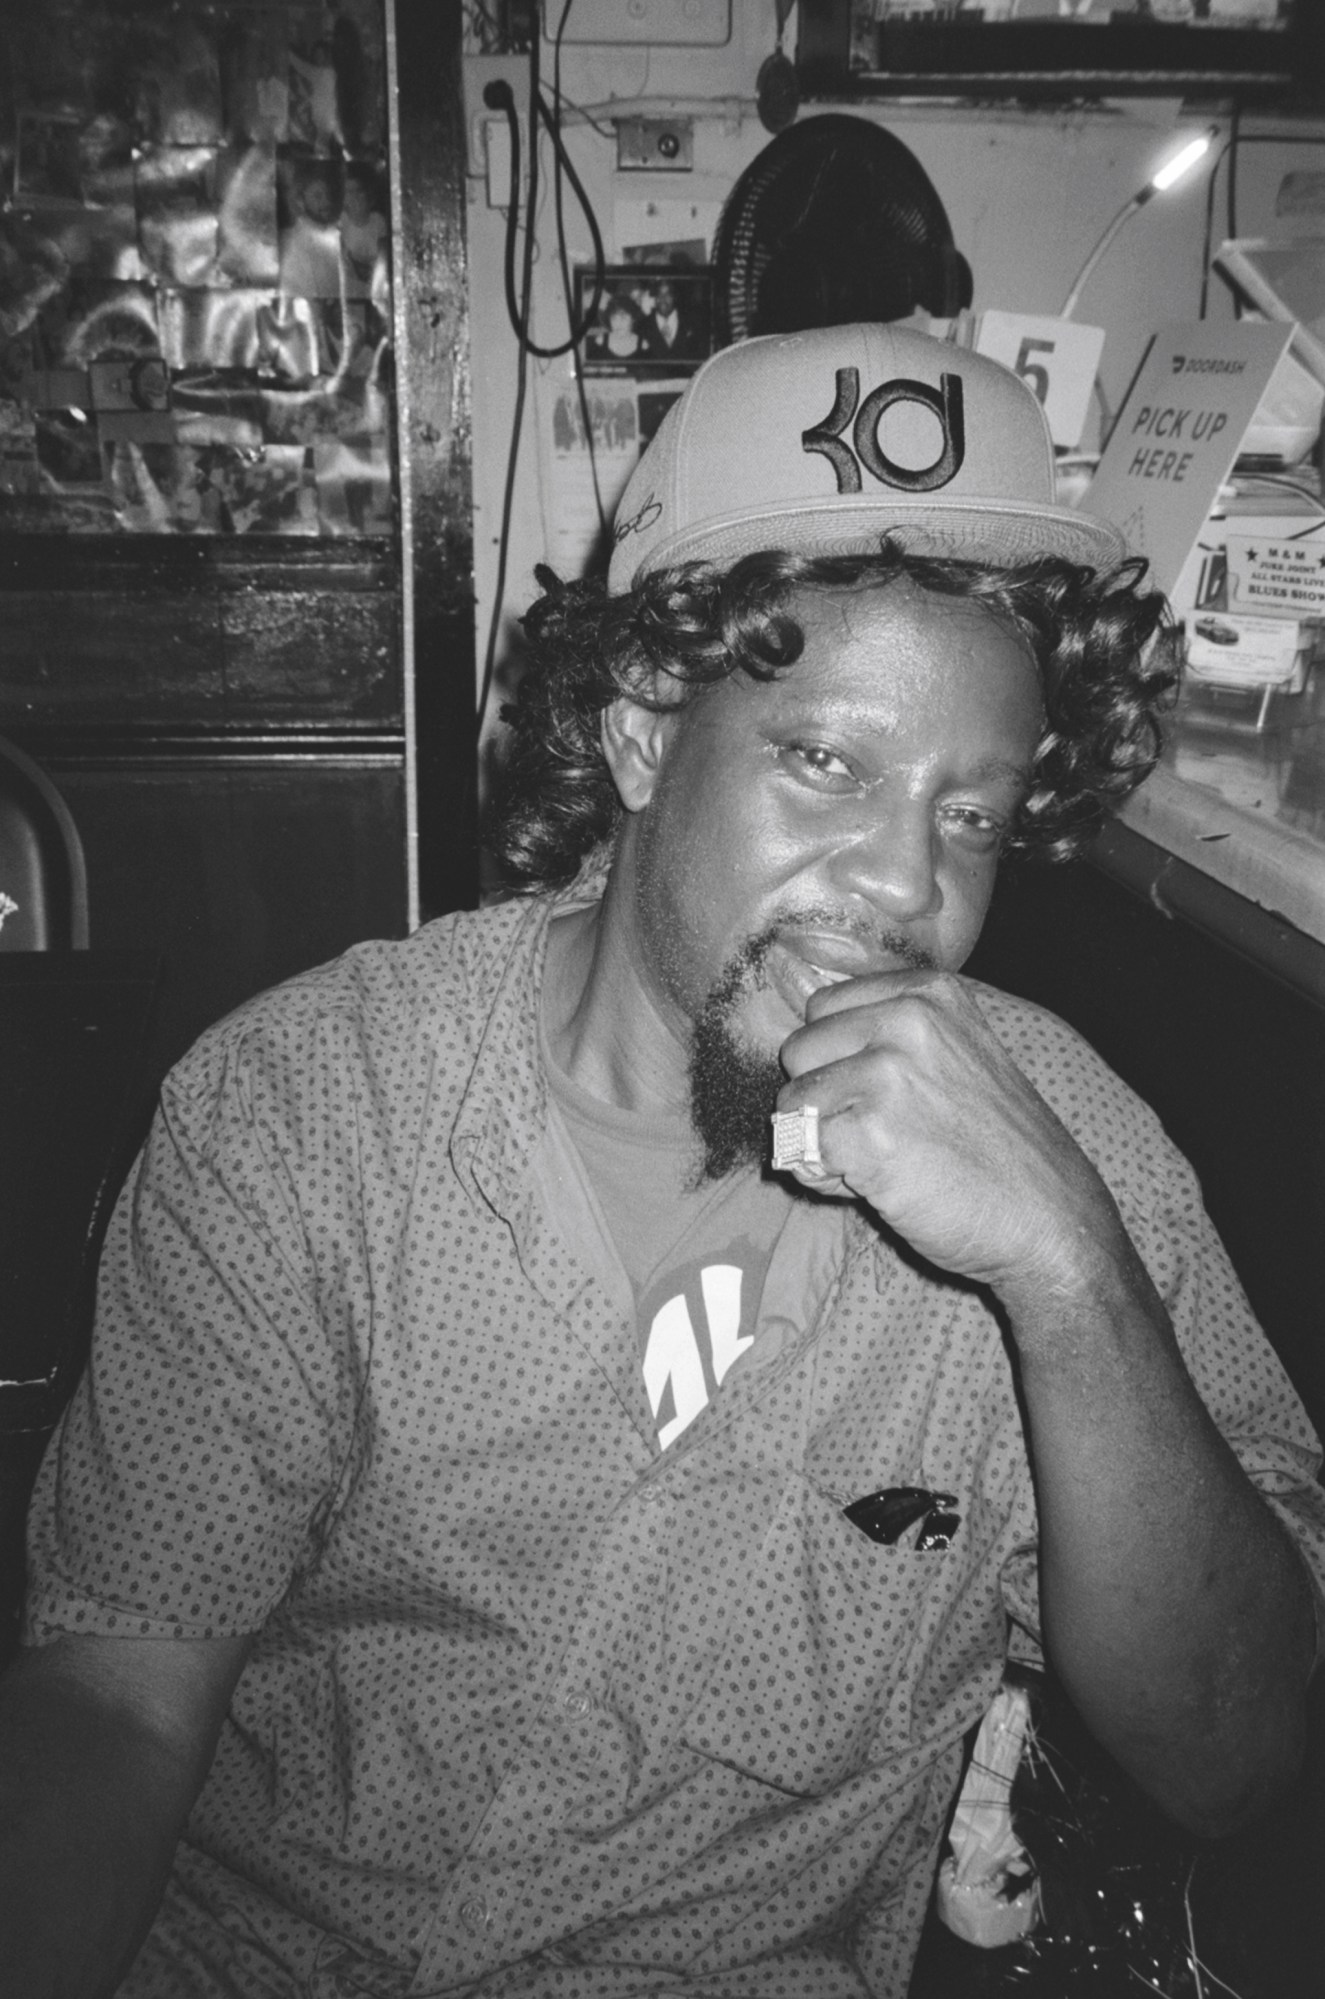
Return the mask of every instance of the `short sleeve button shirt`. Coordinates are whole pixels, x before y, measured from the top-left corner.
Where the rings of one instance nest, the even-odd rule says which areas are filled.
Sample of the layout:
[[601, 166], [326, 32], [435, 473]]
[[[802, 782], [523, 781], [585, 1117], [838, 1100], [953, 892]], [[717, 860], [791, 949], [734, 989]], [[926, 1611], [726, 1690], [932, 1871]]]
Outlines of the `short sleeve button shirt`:
[[[207, 1035], [168, 1081], [159, 1118], [106, 1245], [94, 1358], [44, 1466], [31, 1520], [30, 1642], [67, 1630], [156, 1636], [258, 1633], [153, 1934], [123, 1990], [130, 1999], [352, 1993], [599, 1999], [681, 1990], [715, 1999], [902, 1999], [965, 1732], [996, 1689], [1012, 1623], [1035, 1632], [1034, 1503], [1006, 1354], [982, 1295], [903, 1256], [853, 1211], [796, 1200], [769, 1266], [758, 1349], [663, 1455], [628, 1322], [576, 1253], [575, 1195], [553, 1167], [535, 1021], [550, 905], [537, 901], [444, 920], [403, 943], [370, 945], [255, 1002]], [[1153, 1119], [1067, 1028], [1031, 1007], [977, 988], [993, 1027], [1104, 1173], [1170, 1310], [1195, 1381], [1242, 1462], [1322, 1568], [1325, 1542], [1313, 1436], [1204, 1219], [1194, 1182]], [[872, 1543], [841, 1512], [854, 1497], [904, 1483], [956, 1494], [961, 1527], [943, 1551]]]

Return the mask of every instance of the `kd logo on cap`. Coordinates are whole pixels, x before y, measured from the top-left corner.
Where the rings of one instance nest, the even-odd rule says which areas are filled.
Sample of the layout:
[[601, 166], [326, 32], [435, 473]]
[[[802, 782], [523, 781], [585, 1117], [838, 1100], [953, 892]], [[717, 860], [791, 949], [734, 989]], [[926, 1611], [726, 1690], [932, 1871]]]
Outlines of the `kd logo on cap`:
[[[963, 387], [959, 375], [941, 373], [939, 390], [912, 378], [897, 378], [874, 388], [861, 403], [859, 370], [854, 365], [836, 370], [836, 398], [828, 417], [802, 433], [802, 449], [827, 457], [834, 468], [839, 494], [862, 491], [861, 466], [877, 481], [898, 490], [914, 493], [931, 492], [949, 483], [961, 468], [965, 453]], [[923, 405], [938, 419], [942, 434], [941, 452], [930, 465], [916, 468], [898, 465], [884, 453], [877, 434], [883, 415], [895, 405], [907, 402]], [[843, 438], [850, 424], [853, 449]]]

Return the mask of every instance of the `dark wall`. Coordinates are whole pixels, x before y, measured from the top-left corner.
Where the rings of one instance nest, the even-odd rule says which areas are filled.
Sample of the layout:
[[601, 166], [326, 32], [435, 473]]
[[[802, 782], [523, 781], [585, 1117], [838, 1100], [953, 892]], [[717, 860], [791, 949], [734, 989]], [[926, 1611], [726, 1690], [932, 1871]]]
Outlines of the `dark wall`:
[[1260, 1318], [1320, 1430], [1325, 1424], [1325, 1010], [1193, 926], [1171, 916], [1083, 860], [1061, 868], [1011, 867], [1004, 876], [969, 972], [1045, 1005], [1071, 1022], [1154, 1109], [1199, 1174], [1207, 1204]]
[[[1012, 867], [1003, 880], [970, 972], [1045, 1005], [1071, 1022], [1156, 1111], [1199, 1175], [1207, 1203], [1253, 1304], [1320, 1432], [1325, 1426], [1325, 1007], [1087, 861], [1058, 868]], [[1232, 1989], [1243, 1999], [1316, 1999], [1325, 1988], [1325, 1915], [1319, 1893], [1325, 1874], [1325, 1674], [1313, 1685], [1305, 1775], [1281, 1807], [1247, 1834], [1202, 1848], [1194, 1857], [1189, 1903], [1211, 1990]], [[1008, 1999], [1024, 1985], [992, 1961], [1005, 1955], [956, 1946], [946, 1932], [930, 1931], [912, 1999]], [[1129, 1865], [1154, 1835], [1143, 1804]], [[1295, 937], [1290, 962], [1321, 967]], [[1097, 1982], [1079, 1960], [1075, 1975], [1094, 1989]], [[1101, 1970], [1100, 1994], [1117, 1990]], [[1149, 878], [1143, 856], [1137, 878]]]

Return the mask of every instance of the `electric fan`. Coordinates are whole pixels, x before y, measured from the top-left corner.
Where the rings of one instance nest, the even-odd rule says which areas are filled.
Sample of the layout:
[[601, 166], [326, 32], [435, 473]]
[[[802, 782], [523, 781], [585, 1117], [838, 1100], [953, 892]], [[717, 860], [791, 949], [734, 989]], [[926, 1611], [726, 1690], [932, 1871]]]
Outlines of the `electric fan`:
[[713, 247], [714, 344], [720, 348], [748, 337], [865, 320], [903, 319], [919, 308], [946, 318], [971, 302], [970, 267], [955, 246], [946, 212], [930, 180], [911, 150], [884, 127], [849, 114], [824, 113], [790, 126], [776, 135], [741, 174], [721, 214]]

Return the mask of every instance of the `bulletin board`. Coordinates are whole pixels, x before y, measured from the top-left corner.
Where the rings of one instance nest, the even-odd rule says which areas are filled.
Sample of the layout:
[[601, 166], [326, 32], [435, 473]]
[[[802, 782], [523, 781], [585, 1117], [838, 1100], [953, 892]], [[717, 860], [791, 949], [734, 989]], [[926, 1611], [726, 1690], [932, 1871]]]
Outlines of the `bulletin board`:
[[6, 0], [0, 12], [0, 532], [367, 537], [391, 533], [395, 514], [394, 415], [384, 0]]

